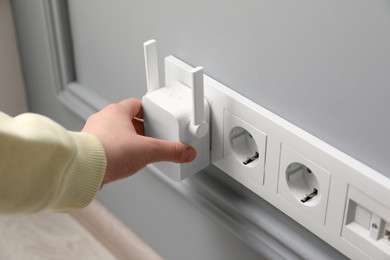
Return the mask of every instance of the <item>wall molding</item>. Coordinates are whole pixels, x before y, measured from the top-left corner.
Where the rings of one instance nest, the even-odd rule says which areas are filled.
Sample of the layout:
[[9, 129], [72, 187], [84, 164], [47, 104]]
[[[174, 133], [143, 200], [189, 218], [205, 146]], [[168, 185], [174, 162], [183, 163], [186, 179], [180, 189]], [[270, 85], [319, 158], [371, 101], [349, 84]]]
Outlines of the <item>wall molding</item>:
[[[334, 258], [338, 253], [324, 242], [295, 222], [287, 216], [236, 182], [213, 166], [189, 179], [179, 183], [172, 181], [160, 173], [151, 164], [147, 169], [153, 172], [160, 180], [217, 221], [267, 259], [325, 259]], [[84, 120], [90, 115], [105, 107], [109, 102], [87, 86], [78, 83], [73, 56], [71, 31], [66, 1], [54, 0], [41, 0], [45, 9], [47, 32], [50, 45], [50, 56], [54, 65], [56, 83], [55, 90], [59, 101], [71, 111]]]
[[26, 96], [22, 74], [19, 55], [16, 46], [15, 32], [14, 29], [15, 28], [10, 6], [10, 0], [4, 0], [0, 2], [0, 30], [1, 34], [0, 41], [0, 93], [0, 110], [14, 116], [25, 112], [28, 110], [27, 105]]
[[85, 86], [79, 84], [75, 82], [67, 84], [65, 87], [64, 85], [64, 90], [58, 93], [57, 98], [70, 110], [80, 117], [81, 119], [86, 120], [88, 116], [100, 110], [110, 103], [95, 92], [89, 88]]

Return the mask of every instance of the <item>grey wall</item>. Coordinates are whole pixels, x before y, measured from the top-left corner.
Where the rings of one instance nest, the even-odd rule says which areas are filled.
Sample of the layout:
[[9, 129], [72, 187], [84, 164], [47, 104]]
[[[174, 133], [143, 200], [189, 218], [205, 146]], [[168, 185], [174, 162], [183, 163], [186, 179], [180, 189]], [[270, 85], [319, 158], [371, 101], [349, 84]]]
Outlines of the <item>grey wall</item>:
[[[390, 68], [390, 7], [389, 1], [368, 1], [362, 0], [328, 1], [208, 1], [204, 0], [192, 1], [137, 1], [69, 0], [78, 82], [91, 88], [112, 102], [130, 96], [141, 97], [145, 92], [145, 79], [142, 43], [152, 38], [157, 39], [160, 58], [160, 69], [163, 65], [163, 57], [171, 54], [194, 66], [203, 65], [206, 74], [210, 76], [335, 147], [390, 177], [390, 164], [388, 148], [390, 144], [389, 102]], [[168, 212], [186, 208], [182, 203], [163, 200], [166, 194], [159, 191], [161, 186], [153, 186], [154, 181], [145, 177], [142, 187], [159, 187], [142, 200], [129, 202], [130, 207], [123, 207], [117, 202], [121, 197], [143, 194], [121, 183], [103, 193], [99, 198], [129, 225], [135, 227], [152, 245], [168, 255], [177, 253], [164, 247], [155, 231], [139, 224], [155, 222], [160, 218], [152, 217], [148, 221], [141, 217], [136, 221], [132, 209], [137, 208], [141, 210], [140, 216], [153, 214], [149, 208], [141, 206], [145, 200], [152, 202], [157, 194], [163, 197], [153, 203], [164, 203]], [[180, 229], [176, 229], [171, 238], [181, 246], [182, 241], [173, 239], [180, 237]], [[185, 230], [185, 220], [189, 215], [183, 211], [184, 217], [177, 220]], [[167, 226], [173, 225], [169, 217], [161, 221]], [[200, 240], [195, 239], [193, 244], [202, 247]], [[223, 237], [220, 232], [213, 233], [217, 239]], [[218, 252], [225, 246], [212, 247]], [[195, 224], [190, 230], [199, 230]]]
[[[262, 256], [230, 232], [206, 213], [201, 211], [145, 169], [132, 178], [104, 187], [98, 197], [105, 205], [110, 210], [166, 259], [236, 259], [240, 257], [247, 259], [257, 259]], [[17, 30], [19, 48], [21, 55], [28, 97], [32, 112], [38, 113], [49, 116], [71, 130], [80, 130], [84, 121], [64, 106], [57, 97], [58, 93], [58, 77], [52, 43], [48, 25], [46, 0], [35, 1], [13, 0], [12, 2]], [[122, 86], [124, 95], [123, 97], [134, 96], [126, 86]], [[109, 91], [120, 91], [117, 85]], [[94, 92], [95, 85], [89, 85]], [[95, 65], [92, 59], [90, 66]], [[101, 79], [100, 75], [95, 76]], [[111, 82], [108, 86], [113, 86]]]
[[108, 185], [99, 193], [98, 199], [113, 212], [137, 234], [165, 259], [184, 260], [194, 260], [205, 259], [209, 260], [266, 259], [230, 232], [208, 214], [195, 207], [187, 200], [172, 190], [170, 186], [163, 183], [149, 171], [145, 170], [128, 179]]
[[113, 101], [129, 96], [143, 96], [145, 88], [142, 42], [152, 38], [157, 39], [161, 63], [163, 57], [172, 54], [190, 64], [203, 66], [207, 74], [268, 109], [364, 163], [390, 177], [389, 139], [390, 89], [390, 4], [386, 0], [307, 1], [208, 1], [204, 0], [192, 1], [128, 1], [122, 0], [112, 1], [90, 0], [80, 1], [70, 0], [70, 4], [77, 61], [78, 80], [84, 85], [91, 86], [103, 96]]
[[[110, 101], [116, 101], [130, 96], [141, 97], [145, 92], [145, 82], [142, 43], [152, 37], [158, 41], [161, 67], [163, 57], [172, 54], [192, 65], [201, 65], [210, 76], [341, 150], [390, 177], [390, 163], [387, 150], [390, 141], [387, 137], [390, 127], [387, 117], [390, 111], [390, 105], [386, 102], [389, 95], [390, 36], [390, 5], [388, 1], [347, 0], [343, 1], [204, 1], [187, 1], [69, 0], [77, 81]], [[259, 255], [206, 214], [183, 199], [173, 190], [147, 171], [143, 171], [133, 178], [107, 186], [99, 193], [99, 199], [115, 214], [134, 230], [167, 259], [259, 259]], [[55, 73], [45, 23], [43, 1], [13, 0], [17, 16], [20, 43], [30, 103], [33, 111], [48, 115], [71, 129], [80, 129], [83, 122], [62, 106], [56, 97], [55, 84]], [[297, 233], [313, 243], [294, 246], [295, 251], [308, 251], [314, 244], [335, 256], [335, 252], [290, 221], [285, 234]], [[275, 212], [275, 219], [283, 214]]]

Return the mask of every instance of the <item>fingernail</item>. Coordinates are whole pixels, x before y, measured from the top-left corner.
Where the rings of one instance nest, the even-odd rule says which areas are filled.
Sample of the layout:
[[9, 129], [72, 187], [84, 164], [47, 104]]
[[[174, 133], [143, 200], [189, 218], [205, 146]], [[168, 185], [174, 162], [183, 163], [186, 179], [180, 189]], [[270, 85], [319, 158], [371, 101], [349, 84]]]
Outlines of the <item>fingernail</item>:
[[186, 149], [186, 156], [187, 154], [186, 158], [187, 160], [185, 161], [189, 162], [192, 161], [196, 158], [196, 154], [197, 154], [195, 149], [193, 147], [189, 146], [187, 146]]

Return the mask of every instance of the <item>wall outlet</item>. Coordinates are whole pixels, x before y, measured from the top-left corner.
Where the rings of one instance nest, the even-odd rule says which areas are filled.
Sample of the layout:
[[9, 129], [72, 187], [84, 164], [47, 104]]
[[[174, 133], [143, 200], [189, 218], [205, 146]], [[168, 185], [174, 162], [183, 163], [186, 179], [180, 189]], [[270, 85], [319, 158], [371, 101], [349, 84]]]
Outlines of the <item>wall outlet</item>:
[[[254, 127], [246, 121], [225, 110], [224, 112], [223, 143], [223, 157], [220, 163], [223, 171], [239, 181], [244, 178], [247, 179], [253, 178], [248, 181], [254, 181], [263, 184], [264, 177], [266, 146], [266, 134]], [[250, 120], [250, 118], [246, 118], [246, 120]]]
[[327, 208], [331, 174], [326, 170], [320, 166], [292, 149], [283, 143], [281, 146], [281, 152], [279, 172], [278, 193], [279, 195], [294, 205], [305, 214], [313, 219], [318, 220], [323, 226], [325, 223], [326, 210]]

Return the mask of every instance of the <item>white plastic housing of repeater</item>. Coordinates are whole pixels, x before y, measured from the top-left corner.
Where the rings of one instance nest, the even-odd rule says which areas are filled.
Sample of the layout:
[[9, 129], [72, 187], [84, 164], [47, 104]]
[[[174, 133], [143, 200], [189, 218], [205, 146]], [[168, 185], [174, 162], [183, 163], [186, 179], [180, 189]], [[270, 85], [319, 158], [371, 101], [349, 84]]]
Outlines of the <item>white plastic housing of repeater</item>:
[[182, 180], [207, 167], [210, 163], [210, 133], [209, 128], [210, 112], [208, 102], [204, 99], [203, 78], [203, 68], [198, 67], [188, 72], [192, 85], [188, 86], [178, 81], [160, 88], [159, 84], [156, 43], [153, 39], [144, 43], [145, 62], [148, 92], [142, 99], [144, 118], [145, 135], [148, 136], [171, 141], [179, 141], [193, 146], [197, 152], [197, 156], [193, 162], [180, 164], [168, 162], [161, 162], [153, 164], [157, 169], [171, 178], [178, 181]]

